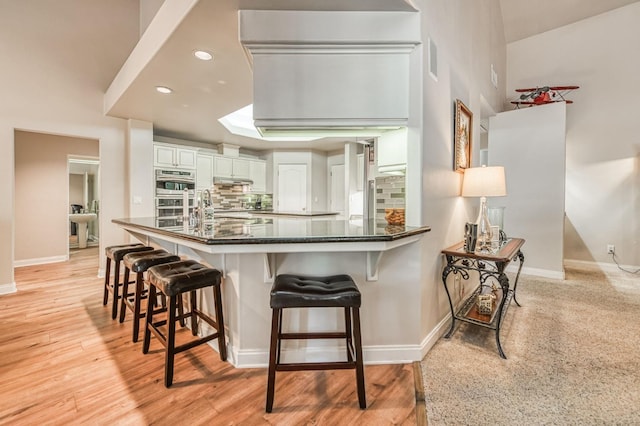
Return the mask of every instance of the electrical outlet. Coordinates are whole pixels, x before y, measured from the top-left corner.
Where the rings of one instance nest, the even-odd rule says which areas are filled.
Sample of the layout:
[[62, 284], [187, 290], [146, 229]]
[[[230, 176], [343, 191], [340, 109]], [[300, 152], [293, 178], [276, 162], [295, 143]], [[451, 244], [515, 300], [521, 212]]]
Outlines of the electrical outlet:
[[615, 246], [612, 244], [608, 244], [607, 247], [607, 253], [610, 254], [614, 254], [615, 252]]

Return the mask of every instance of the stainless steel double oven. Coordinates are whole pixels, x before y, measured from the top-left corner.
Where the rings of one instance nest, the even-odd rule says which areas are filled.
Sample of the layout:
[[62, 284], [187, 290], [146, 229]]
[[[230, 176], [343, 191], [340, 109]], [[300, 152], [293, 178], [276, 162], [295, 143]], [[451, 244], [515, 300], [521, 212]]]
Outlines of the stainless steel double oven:
[[175, 227], [182, 226], [182, 222], [184, 199], [184, 191], [187, 190], [189, 195], [188, 202], [190, 211], [193, 206], [194, 199], [196, 178], [195, 171], [174, 169], [156, 169], [155, 174], [156, 215], [156, 225], [160, 227]]

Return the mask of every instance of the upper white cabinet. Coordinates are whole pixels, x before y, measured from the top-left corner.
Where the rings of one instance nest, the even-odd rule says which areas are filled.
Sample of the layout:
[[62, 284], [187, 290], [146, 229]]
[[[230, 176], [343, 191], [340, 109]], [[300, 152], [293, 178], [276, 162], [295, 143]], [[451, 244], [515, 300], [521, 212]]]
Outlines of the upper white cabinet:
[[154, 167], [171, 168], [192, 169], [196, 169], [196, 150], [194, 149], [185, 148], [169, 145], [154, 144]]
[[196, 160], [197, 167], [196, 170], [196, 189], [199, 190], [208, 189], [212, 187], [213, 181], [214, 159], [214, 155], [201, 152], [198, 152]]
[[246, 159], [237, 158], [233, 158], [232, 165], [232, 177], [237, 178], [249, 179], [250, 175], [250, 161]]
[[240, 158], [233, 158], [216, 155], [214, 158], [214, 176], [226, 178], [236, 178], [249, 179], [249, 160]]
[[266, 193], [266, 162], [262, 160], [249, 160], [249, 177], [253, 182], [250, 188], [251, 192], [258, 193]]
[[215, 155], [214, 160], [214, 176], [219, 177], [226, 177], [231, 178], [233, 173], [233, 160], [232, 158]]
[[403, 174], [406, 169], [407, 157], [407, 128], [401, 128], [400, 130], [388, 131], [378, 137], [376, 145], [377, 155], [376, 153], [378, 172], [383, 173]]

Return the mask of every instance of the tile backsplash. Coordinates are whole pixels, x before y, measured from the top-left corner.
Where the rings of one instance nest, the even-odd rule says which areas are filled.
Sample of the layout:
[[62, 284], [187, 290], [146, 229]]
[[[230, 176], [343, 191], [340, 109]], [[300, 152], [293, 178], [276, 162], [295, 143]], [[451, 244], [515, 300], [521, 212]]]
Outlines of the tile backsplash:
[[262, 210], [271, 210], [273, 206], [272, 194], [253, 194], [244, 192], [244, 185], [222, 184], [217, 183], [213, 185], [211, 192], [214, 209], [226, 210], [235, 209], [254, 209], [256, 205], [256, 201], [260, 200]]
[[375, 216], [376, 222], [381, 223], [385, 222], [385, 208], [405, 208], [405, 176], [387, 176], [385, 177], [377, 177], [375, 180], [376, 195], [375, 193]]

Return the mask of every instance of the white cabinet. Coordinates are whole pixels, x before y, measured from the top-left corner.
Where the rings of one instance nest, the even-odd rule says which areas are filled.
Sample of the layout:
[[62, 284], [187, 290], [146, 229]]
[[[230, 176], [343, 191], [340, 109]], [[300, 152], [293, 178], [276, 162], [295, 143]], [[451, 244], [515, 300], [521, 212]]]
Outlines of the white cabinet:
[[169, 145], [154, 144], [154, 166], [164, 168], [196, 169], [196, 150]]
[[249, 165], [250, 161], [246, 159], [225, 157], [226, 156], [214, 156], [214, 176], [226, 178], [239, 178], [248, 179], [250, 174], [249, 169]]
[[212, 154], [201, 153], [199, 152], [196, 159], [196, 189], [201, 190], [211, 188], [213, 181], [214, 159], [214, 155]]
[[190, 149], [176, 148], [176, 155], [177, 163], [176, 167], [180, 168], [184, 168], [195, 169], [196, 167], [196, 151]]
[[386, 173], [399, 174], [403, 173], [406, 168], [407, 158], [407, 128], [402, 128], [398, 130], [388, 131], [378, 137], [376, 145], [377, 155], [376, 153], [378, 173]]
[[224, 177], [231, 178], [233, 171], [233, 159], [228, 157], [218, 156], [214, 156], [214, 176], [219, 177]]
[[234, 178], [238, 178], [249, 179], [250, 175], [250, 161], [246, 159], [232, 158], [232, 174]]
[[253, 182], [250, 188], [251, 192], [258, 193], [266, 193], [266, 162], [261, 160], [249, 160], [249, 177]]

